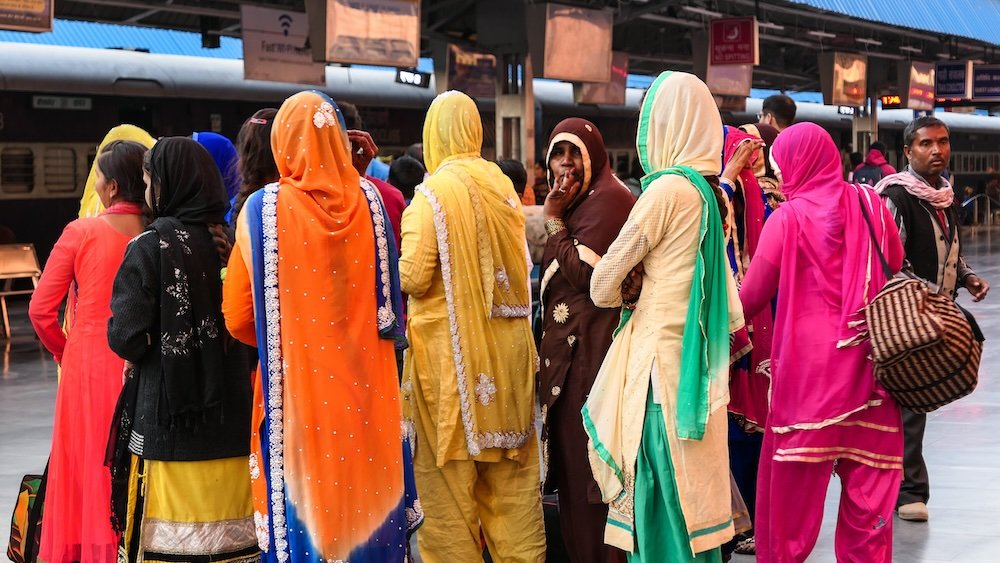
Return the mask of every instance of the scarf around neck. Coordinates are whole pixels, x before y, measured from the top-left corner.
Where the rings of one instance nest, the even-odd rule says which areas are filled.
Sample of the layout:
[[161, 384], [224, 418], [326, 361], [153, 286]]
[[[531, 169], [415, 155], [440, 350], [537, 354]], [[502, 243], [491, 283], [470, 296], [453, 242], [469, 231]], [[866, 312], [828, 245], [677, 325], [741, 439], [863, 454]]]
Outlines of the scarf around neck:
[[880, 195], [888, 187], [894, 185], [901, 185], [910, 194], [927, 202], [936, 209], [946, 209], [952, 206], [954, 202], [954, 192], [949, 181], [942, 177], [939, 179], [940, 187], [935, 189], [922, 177], [914, 171], [909, 165], [905, 171], [887, 176], [876, 184], [875, 189]]

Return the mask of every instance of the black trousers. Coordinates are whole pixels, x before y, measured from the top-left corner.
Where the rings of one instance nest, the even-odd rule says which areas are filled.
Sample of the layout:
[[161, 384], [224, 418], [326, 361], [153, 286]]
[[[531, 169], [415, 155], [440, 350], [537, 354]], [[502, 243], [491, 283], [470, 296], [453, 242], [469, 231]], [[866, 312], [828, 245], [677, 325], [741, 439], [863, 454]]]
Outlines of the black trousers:
[[904, 439], [903, 479], [896, 507], [915, 502], [927, 502], [929, 498], [929, 478], [922, 452], [922, 448], [927, 418], [926, 414], [918, 414], [902, 407], [902, 416]]

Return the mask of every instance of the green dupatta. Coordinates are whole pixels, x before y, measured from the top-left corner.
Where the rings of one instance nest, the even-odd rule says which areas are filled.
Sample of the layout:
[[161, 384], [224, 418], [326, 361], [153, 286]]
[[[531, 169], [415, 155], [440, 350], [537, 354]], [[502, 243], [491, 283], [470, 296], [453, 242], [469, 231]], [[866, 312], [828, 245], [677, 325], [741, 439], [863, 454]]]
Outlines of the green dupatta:
[[[699, 440], [703, 437], [709, 413], [709, 388], [713, 375], [728, 366], [730, 350], [727, 281], [728, 275], [721, 216], [712, 187], [701, 174], [688, 166], [677, 165], [649, 173], [640, 180], [643, 192], [656, 180], [665, 175], [677, 175], [685, 177], [698, 191], [704, 203], [701, 216], [700, 238], [683, 337], [676, 419], [678, 436], [683, 439]], [[641, 164], [646, 171], [653, 169], [646, 143], [653, 97], [660, 84], [670, 73], [665, 71], [654, 81], [646, 95], [640, 115], [637, 147]], [[630, 318], [633, 311], [624, 309], [616, 335]]]

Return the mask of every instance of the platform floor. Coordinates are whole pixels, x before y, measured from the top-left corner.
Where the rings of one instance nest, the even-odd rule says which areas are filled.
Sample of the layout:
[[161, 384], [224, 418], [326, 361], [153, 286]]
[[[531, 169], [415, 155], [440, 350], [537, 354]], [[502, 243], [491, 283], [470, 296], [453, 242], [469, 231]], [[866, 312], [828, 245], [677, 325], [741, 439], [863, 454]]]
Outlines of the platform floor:
[[[1000, 236], [983, 231], [971, 235], [965, 246], [966, 260], [996, 287], [984, 303], [972, 303], [964, 291], [959, 301], [976, 315], [987, 338], [979, 387], [973, 395], [931, 414], [926, 434], [925, 451], [931, 482], [930, 521], [926, 523], [895, 522], [894, 557], [899, 562], [1000, 562], [1000, 389], [1000, 266]], [[43, 351], [27, 323], [24, 303], [12, 306], [14, 335], [10, 343], [0, 342], [0, 507], [0, 520], [3, 524], [2, 537], [6, 537], [6, 524], [23, 474], [43, 470], [51, 440], [52, 416], [56, 385], [56, 367], [48, 354]], [[834, 562], [833, 539], [840, 482], [833, 477], [828, 495], [823, 530], [809, 563]], [[733, 563], [749, 563], [754, 558], [747, 556], [733, 556]]]

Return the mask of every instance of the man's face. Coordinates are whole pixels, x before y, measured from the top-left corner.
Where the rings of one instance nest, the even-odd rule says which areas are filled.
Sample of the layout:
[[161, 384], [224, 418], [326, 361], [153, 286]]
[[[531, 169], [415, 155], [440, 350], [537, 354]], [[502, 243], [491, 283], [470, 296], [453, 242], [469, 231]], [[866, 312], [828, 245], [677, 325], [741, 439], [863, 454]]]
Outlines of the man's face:
[[572, 171], [574, 176], [581, 181], [584, 179], [584, 166], [582, 154], [580, 148], [573, 144], [567, 141], [560, 141], [554, 146], [549, 158], [549, 167], [555, 178], [559, 178]]
[[759, 116], [759, 122], [773, 127], [776, 129], [781, 130], [776, 121], [773, 114], [769, 112], [762, 112]]
[[938, 125], [933, 125], [917, 130], [912, 143], [904, 148], [904, 152], [913, 170], [922, 176], [936, 176], [941, 174], [948, 165], [950, 158], [950, 143], [948, 130], [944, 126]]

